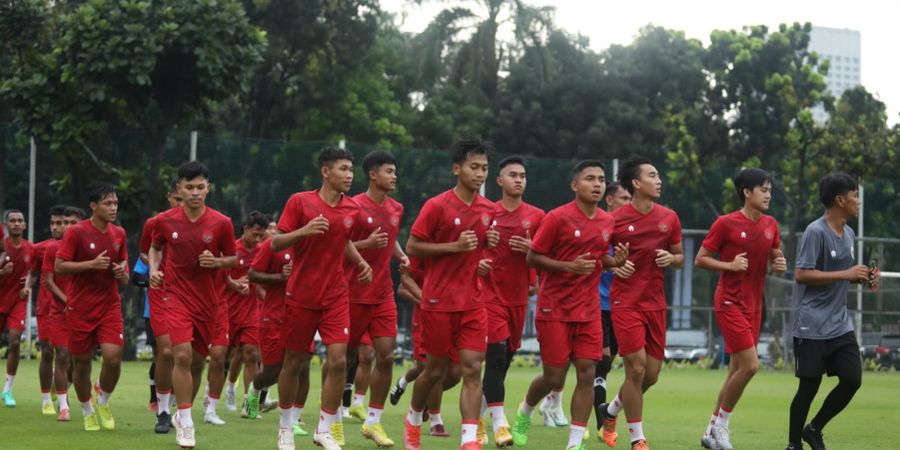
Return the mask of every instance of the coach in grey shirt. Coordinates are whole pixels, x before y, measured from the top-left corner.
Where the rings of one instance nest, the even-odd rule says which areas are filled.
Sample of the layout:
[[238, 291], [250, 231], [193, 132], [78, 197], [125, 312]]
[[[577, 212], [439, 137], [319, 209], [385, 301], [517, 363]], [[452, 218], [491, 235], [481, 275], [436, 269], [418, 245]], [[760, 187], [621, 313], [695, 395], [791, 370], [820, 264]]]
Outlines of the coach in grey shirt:
[[[865, 283], [872, 289], [878, 289], [878, 269], [854, 264], [854, 233], [846, 224], [859, 215], [860, 203], [857, 181], [847, 173], [828, 174], [819, 181], [819, 197], [826, 209], [824, 215], [810, 224], [801, 238], [795, 268], [795, 280], [793, 329], [795, 361], [795, 373], [799, 380], [799, 386], [791, 405], [788, 450], [802, 449], [801, 439], [807, 442], [813, 450], [826, 450], [821, 431], [827, 423], [848, 405], [861, 384], [862, 368], [860, 353], [847, 307], [847, 294], [850, 283]], [[823, 374], [838, 377], [840, 383], [827, 395], [822, 407], [810, 423], [804, 426], [811, 404], [817, 393]]]

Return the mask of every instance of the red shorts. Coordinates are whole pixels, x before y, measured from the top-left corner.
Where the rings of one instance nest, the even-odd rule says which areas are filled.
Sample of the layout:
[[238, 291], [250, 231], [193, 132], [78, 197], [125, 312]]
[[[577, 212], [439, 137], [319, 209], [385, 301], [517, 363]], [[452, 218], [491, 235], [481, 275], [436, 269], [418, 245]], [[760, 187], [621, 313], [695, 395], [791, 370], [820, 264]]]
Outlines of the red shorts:
[[0, 335], [5, 330], [24, 330], [25, 328], [26, 310], [27, 302], [17, 301], [10, 311], [4, 313], [0, 313]]
[[564, 367], [573, 359], [589, 359], [599, 361], [603, 356], [602, 349], [603, 335], [602, 322], [599, 317], [595, 320], [588, 322], [565, 322], [550, 320], [536, 320], [536, 328], [540, 345], [542, 364], [557, 367]]
[[332, 308], [318, 310], [286, 305], [286, 317], [291, 319], [283, 322], [282, 327], [282, 341], [285, 349], [297, 352], [308, 352], [311, 344], [314, 340], [317, 331], [325, 345], [336, 344], [347, 344], [349, 340], [349, 327], [350, 323], [349, 310], [349, 302], [337, 302]]
[[425, 361], [426, 357], [425, 351], [423, 347], [422, 334], [421, 313], [418, 307], [414, 307], [412, 318], [412, 333], [413, 355], [414, 360], [419, 361]]
[[715, 315], [725, 342], [725, 351], [729, 353], [735, 353], [755, 347], [758, 342], [760, 331], [762, 315], [762, 311], [742, 311], [734, 309], [727, 310], [716, 310]]
[[[214, 320], [199, 317], [193, 314], [178, 301], [174, 300], [169, 305], [167, 313], [167, 322], [171, 341], [173, 346], [188, 342], [192, 343], [193, 350], [204, 356], [209, 355], [209, 349], [213, 346], [227, 346], [227, 319], [222, 323], [220, 311], [216, 311]], [[224, 342], [221, 342], [221, 333], [224, 328]]]
[[488, 344], [494, 344], [501, 343], [505, 341], [509, 352], [513, 353], [521, 346], [522, 336], [528, 305], [518, 305], [512, 306], [493, 303], [486, 303], [485, 308], [487, 316], [488, 330]]
[[154, 335], [158, 337], [168, 335], [169, 333], [167, 319], [167, 312], [169, 299], [161, 289], [149, 289], [150, 324]]
[[50, 338], [50, 334], [49, 315], [36, 315], [38, 336], [39, 338], [39, 342], [49, 342]]
[[369, 343], [363, 345], [372, 345], [371, 338], [388, 337], [396, 338], [397, 332], [397, 315], [396, 304], [393, 302], [381, 302], [383, 303], [370, 304], [351, 303], [349, 307], [350, 315], [350, 330], [349, 343], [351, 346], [360, 344], [364, 336], [368, 335], [369, 339]]
[[69, 309], [67, 313], [68, 333], [68, 350], [73, 355], [82, 355], [90, 353], [101, 344], [112, 344], [120, 346], [124, 346], [124, 327], [121, 309], [117, 307], [112, 307], [98, 320], [89, 322], [78, 317], [77, 311]]
[[664, 354], [666, 335], [666, 310], [648, 311], [623, 311], [613, 309], [612, 317], [614, 332], [619, 345], [619, 354], [623, 356], [645, 349], [647, 355], [661, 361], [664, 359]]
[[218, 309], [216, 313], [215, 322], [212, 339], [211, 346], [219, 346], [226, 347], [230, 345], [230, 338], [229, 313], [227, 301], [221, 301], [218, 305]]
[[249, 323], [247, 324], [230, 324], [228, 335], [230, 339], [229, 346], [237, 346], [244, 344], [259, 347], [260, 343], [260, 327], [258, 323]]
[[49, 341], [51, 346], [55, 348], [61, 347], [68, 348], [68, 327], [65, 315], [61, 314], [49, 314], [45, 322], [48, 329], [48, 334], [47, 338]]
[[423, 330], [422, 339], [424, 352], [428, 355], [439, 357], [449, 357], [454, 362], [459, 362], [459, 350], [468, 350], [485, 353], [487, 346], [487, 322], [485, 310], [482, 306], [472, 310], [448, 312], [421, 310], [420, 315]]
[[[262, 362], [264, 366], [277, 366], [283, 363], [285, 348], [281, 338], [281, 329], [282, 325], [280, 321], [275, 321], [263, 318], [259, 328], [261, 338], [260, 343]], [[310, 342], [309, 349], [310, 354], [315, 353], [315, 342]]]

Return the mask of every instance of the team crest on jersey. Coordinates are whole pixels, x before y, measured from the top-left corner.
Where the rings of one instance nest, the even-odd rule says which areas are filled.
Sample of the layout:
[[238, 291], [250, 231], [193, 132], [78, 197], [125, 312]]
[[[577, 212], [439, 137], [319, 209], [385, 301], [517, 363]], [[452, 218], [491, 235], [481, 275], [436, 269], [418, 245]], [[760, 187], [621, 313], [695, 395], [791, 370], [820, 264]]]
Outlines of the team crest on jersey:
[[521, 222], [522, 227], [527, 230], [531, 228], [531, 224], [532, 225], [530, 220], [526, 219]]
[[628, 231], [630, 232], [634, 232], [635, 231], [635, 227], [633, 225], [629, 225], [628, 227]]
[[392, 216], [390, 220], [390, 222], [392, 226], [396, 226], [399, 225], [399, 218], [396, 216]]
[[351, 218], [347, 217], [345, 217], [344, 220], [344, 226], [347, 228], [351, 228], [353, 224], [353, 220]]
[[668, 230], [668, 225], [665, 223], [660, 223], [659, 226], [659, 230], [662, 232], [667, 232]]
[[212, 234], [207, 233], [203, 235], [202, 239], [204, 243], [208, 244], [212, 242], [213, 238]]
[[121, 244], [119, 243], [114, 243], [113, 246], [114, 249], [117, 253], [120, 250], [121, 246]]
[[28, 255], [27, 254], [24, 258], [24, 262], [27, 263], [30, 261], [30, 256]]
[[766, 230], [765, 235], [766, 238], [768, 239], [772, 239], [774, 235], [774, 232], [770, 229], [771, 230]]
[[610, 233], [607, 231], [603, 231], [602, 234], [603, 240], [606, 242], [608, 242], [610, 238]]
[[486, 226], [487, 226], [490, 221], [490, 217], [488, 215], [484, 214], [483, 214], [481, 218], [482, 223]]

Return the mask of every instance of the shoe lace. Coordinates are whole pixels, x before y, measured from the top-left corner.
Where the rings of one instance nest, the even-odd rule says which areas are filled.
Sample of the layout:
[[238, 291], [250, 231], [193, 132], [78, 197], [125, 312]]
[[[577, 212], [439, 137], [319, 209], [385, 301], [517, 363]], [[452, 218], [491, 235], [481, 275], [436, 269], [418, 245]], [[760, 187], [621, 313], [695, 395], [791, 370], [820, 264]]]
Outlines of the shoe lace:
[[332, 425], [330, 430], [332, 434], [328, 436], [331, 437], [336, 441], [342, 440], [344, 434], [343, 431], [343, 427], [341, 423], [336, 423]]
[[419, 442], [420, 438], [421, 428], [407, 424], [406, 428], [407, 440], [415, 442]]

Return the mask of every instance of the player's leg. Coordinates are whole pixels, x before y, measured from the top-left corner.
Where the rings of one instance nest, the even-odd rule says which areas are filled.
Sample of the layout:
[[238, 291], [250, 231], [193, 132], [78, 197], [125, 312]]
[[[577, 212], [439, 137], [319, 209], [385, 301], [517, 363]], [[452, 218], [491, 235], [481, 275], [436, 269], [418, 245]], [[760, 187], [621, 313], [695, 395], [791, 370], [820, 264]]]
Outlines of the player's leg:
[[[531, 423], [531, 417], [539, 402], [554, 389], [560, 389], [565, 383], [566, 376], [569, 366], [568, 360], [570, 351], [563, 345], [559, 357], [555, 359], [549, 356], [550, 350], [542, 351], [542, 363], [543, 371], [533, 379], [522, 402], [518, 406], [515, 423], [512, 428], [512, 435], [516, 446], [523, 446], [527, 444], [529, 431]], [[542, 346], [547, 342], [545, 338], [542, 342]], [[542, 332], [544, 327], [541, 327]]]
[[[374, 369], [371, 373], [370, 383], [371, 391], [369, 406], [362, 432], [368, 438], [373, 440], [379, 446], [393, 446], [394, 442], [386, 434], [381, 424], [381, 418], [392, 378], [392, 370], [396, 340], [393, 336], [379, 336], [373, 338], [373, 343], [375, 359]], [[363, 365], [361, 364], [357, 372], [359, 377]]]
[[[600, 407], [607, 401], [607, 377], [611, 369], [612, 360], [610, 347], [603, 347], [602, 351], [603, 355], [602, 359], [596, 363], [594, 384], [594, 410], [597, 421], [597, 427], [599, 431], [602, 427]], [[604, 333], [604, 338], [607, 336]]]
[[121, 374], [121, 362], [123, 346], [113, 343], [100, 343], [102, 358], [101, 370], [98, 377], [98, 383], [99, 389], [97, 401], [98, 411], [101, 428], [110, 430], [115, 428], [115, 422], [111, 414], [109, 404], [109, 400], [117, 385]]
[[854, 333], [849, 334], [829, 341], [829, 355], [826, 361], [826, 370], [829, 375], [837, 376], [839, 382], [827, 395], [818, 413], [803, 430], [803, 438], [814, 450], [826, 448], [822, 436], [822, 429], [848, 405], [861, 385], [862, 377], [862, 368], [861, 359]]
[[572, 394], [571, 399], [570, 411], [571, 419], [569, 439], [567, 445], [567, 449], [581, 448], [587, 423], [590, 417], [592, 406], [593, 390], [593, 386], [596, 373], [595, 371], [597, 359], [577, 358], [574, 363], [576, 378], [576, 387]]
[[[38, 325], [42, 336], [39, 345], [41, 353], [39, 364], [39, 382], [41, 391], [42, 403], [42, 414], [47, 415], [56, 415], [56, 413], [51, 396], [53, 377], [53, 372], [54, 350], [50, 342], [49, 338], [45, 338], [49, 333], [47, 325]], [[40, 319], [39, 322], [45, 322], [45, 319]]]
[[226, 356], [227, 366], [227, 382], [225, 385], [225, 393], [226, 411], [237, 411], [236, 394], [236, 387], [237, 381], [241, 373], [243, 358], [239, 348], [238, 340], [240, 335], [240, 330], [236, 330], [232, 324], [230, 324], [231, 335], [232, 341], [232, 345], [228, 348]]
[[[420, 431], [423, 420], [423, 412], [427, 406], [427, 402], [434, 389], [443, 387], [444, 376], [451, 364], [449, 353], [443, 356], [427, 355], [424, 364], [424, 369], [414, 382], [410, 404], [410, 408], [405, 419], [404, 436], [404, 449], [419, 448], [420, 444]], [[435, 335], [442, 334], [442, 330], [436, 330]]]
[[57, 399], [59, 407], [59, 412], [58, 421], [70, 421], [70, 415], [68, 397], [68, 389], [69, 383], [68, 372], [70, 365], [70, 357], [66, 346], [55, 346], [54, 377], [54, 382], [56, 387]]
[[92, 389], [90, 377], [91, 377], [92, 352], [89, 348], [88, 351], [81, 350], [83, 353], [72, 355], [72, 360], [73, 372], [72, 376], [73, 386], [84, 416], [84, 426], [86, 431], [100, 431], [99, 421], [92, 403]]
[[463, 349], [459, 349], [459, 356], [462, 379], [462, 386], [460, 394], [460, 409], [463, 425], [461, 445], [465, 445], [471, 442], [475, 442], [477, 426], [479, 421], [483, 396], [481, 380], [481, 372], [486, 352]]
[[512, 441], [504, 410], [505, 390], [505, 377], [510, 355], [508, 351], [508, 346], [505, 340], [488, 344], [485, 356], [485, 366], [483, 380], [484, 401], [486, 402], [488, 413], [491, 418], [495, 440], [499, 446], [509, 445]]
[[155, 349], [156, 361], [155, 373], [154, 373], [157, 403], [157, 423], [155, 427], [155, 431], [162, 434], [168, 433], [171, 422], [170, 402], [172, 394], [172, 380], [174, 364], [174, 358], [172, 344], [169, 334], [156, 337], [157, 344]]
[[346, 379], [346, 367], [347, 343], [329, 341], [326, 345], [327, 358], [329, 363], [328, 369], [322, 389], [322, 403], [319, 421], [316, 432], [316, 440], [333, 439], [340, 442], [343, 429], [336, 430], [340, 425], [339, 409], [341, 405], [341, 399]]
[[[222, 342], [218, 342], [223, 345], [214, 345], [210, 348], [209, 357], [209, 366], [207, 378], [207, 383], [209, 387], [209, 391], [206, 408], [204, 415], [204, 422], [216, 425], [224, 425], [225, 421], [218, 416], [216, 410], [218, 401], [220, 400], [226, 377], [225, 370], [225, 363], [228, 351], [228, 347]], [[196, 389], [199, 390], [199, 379], [195, 383]], [[202, 375], [202, 363], [201, 361], [200, 370]]]
[[242, 343], [239, 348], [244, 369], [244, 398], [241, 416], [244, 417], [249, 417], [249, 411], [248, 409], [249, 403], [247, 399], [247, 391], [258, 373], [259, 355], [259, 350], [258, 346], [247, 343]]
[[737, 364], [734, 358], [731, 358], [729, 365], [729, 369], [725, 379], [719, 391], [712, 415], [708, 422], [706, 430], [701, 438], [701, 447], [709, 449], [716, 447], [715, 440], [713, 436], [713, 428], [715, 427], [728, 384], [731, 377], [733, 377], [737, 370]]
[[801, 449], [803, 448], [801, 440], [809, 410], [821, 384], [822, 377], [800, 377], [798, 387], [790, 407], [789, 432], [789, 444], [788, 448]]
[[424, 370], [424, 360], [420, 360], [416, 357], [415, 364], [411, 367], [399, 378], [390, 391], [390, 401], [392, 405], [398, 404], [400, 399], [408, 387], [411, 382], [412, 384]]
[[301, 362], [297, 379], [297, 391], [293, 404], [293, 431], [294, 435], [307, 436], [308, 432], [301, 427], [304, 425], [302, 418], [302, 413], [308, 398], [310, 383], [310, 356], [312, 352], [304, 354], [304, 358]]
[[10, 407], [15, 407], [16, 403], [12, 391], [19, 364], [22, 328], [8, 328], [8, 343], [6, 371], [7, 375], [5, 384], [2, 393], [5, 406]]
[[[375, 351], [370, 342], [360, 344], [355, 351], [348, 348], [348, 361], [347, 382], [345, 387], [351, 386], [350, 382], [352, 379], [352, 393], [351, 400], [348, 411], [350, 416], [354, 417], [360, 420], [366, 420], [366, 414], [365, 403], [366, 393], [370, 386], [370, 382], [372, 375], [373, 362], [375, 358]], [[350, 363], [350, 357], [356, 354], [355, 363]], [[345, 388], [345, 397], [341, 400], [345, 400], [347, 392]]]

